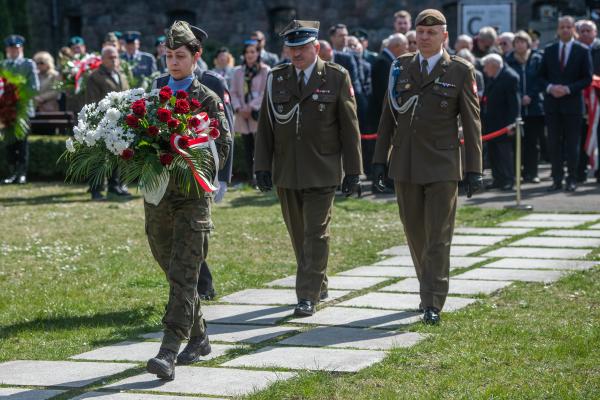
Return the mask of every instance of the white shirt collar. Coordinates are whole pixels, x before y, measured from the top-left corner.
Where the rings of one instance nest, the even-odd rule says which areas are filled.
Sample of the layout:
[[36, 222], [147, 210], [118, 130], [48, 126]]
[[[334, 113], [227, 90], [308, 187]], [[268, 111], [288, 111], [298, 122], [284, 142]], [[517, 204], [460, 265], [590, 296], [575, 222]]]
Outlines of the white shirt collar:
[[[308, 67], [305, 69], [304, 70], [304, 78], [305, 84], [307, 84], [313, 71], [318, 59], [318, 56], [313, 63]], [[299, 75], [301, 70], [295, 67], [296, 73], [298, 77]]]
[[[435, 54], [427, 59], [428, 65], [428, 73], [432, 73], [431, 72], [437, 63], [443, 55], [443, 49], [441, 49], [440, 52]], [[421, 54], [420, 52], [419, 54], [419, 65], [421, 65], [424, 58]]]

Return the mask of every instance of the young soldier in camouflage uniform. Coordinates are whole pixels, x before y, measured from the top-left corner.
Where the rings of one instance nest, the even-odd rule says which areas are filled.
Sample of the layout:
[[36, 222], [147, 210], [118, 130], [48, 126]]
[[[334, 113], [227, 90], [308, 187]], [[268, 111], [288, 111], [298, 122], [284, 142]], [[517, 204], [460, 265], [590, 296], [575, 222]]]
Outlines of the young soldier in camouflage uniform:
[[[160, 350], [157, 356], [148, 361], [147, 370], [162, 379], [174, 379], [174, 365], [176, 356], [178, 364], [189, 364], [197, 361], [199, 357], [209, 354], [211, 350], [204, 320], [202, 316], [197, 288], [200, 267], [206, 256], [208, 245], [208, 236], [213, 227], [211, 220], [211, 208], [212, 194], [203, 192], [199, 187], [199, 193], [193, 189], [188, 195], [177, 184], [172, 176], [165, 193], [157, 206], [145, 201], [146, 232], [153, 255], [165, 273], [170, 286], [169, 298], [163, 319], [164, 333]], [[193, 70], [199, 56], [200, 43], [206, 36], [205, 32], [184, 22], [176, 21], [167, 33], [167, 63], [170, 76], [166, 79], [157, 78], [155, 87], [166, 83], [173, 91], [186, 90], [189, 96], [198, 100], [203, 105], [202, 110], [207, 112], [210, 118], [216, 118], [219, 122], [220, 136], [216, 141], [221, 163], [226, 160], [231, 140], [228, 123], [224, 113], [224, 107], [218, 96], [199, 82], [193, 74]], [[184, 350], [177, 356], [181, 342], [190, 339]]]

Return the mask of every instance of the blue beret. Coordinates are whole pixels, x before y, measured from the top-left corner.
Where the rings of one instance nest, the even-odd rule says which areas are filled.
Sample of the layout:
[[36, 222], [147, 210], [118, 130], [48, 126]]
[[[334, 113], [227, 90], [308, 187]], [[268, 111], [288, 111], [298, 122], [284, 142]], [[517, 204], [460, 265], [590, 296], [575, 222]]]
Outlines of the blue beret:
[[84, 45], [85, 43], [84, 39], [82, 37], [78, 36], [74, 36], [69, 39], [69, 46], [78, 45]]
[[155, 41], [155, 46], [159, 46], [158, 45], [166, 42], [166, 36], [162, 35], [158, 37], [157, 37]]
[[25, 43], [25, 39], [23, 36], [17, 35], [10, 35], [4, 39], [5, 46], [8, 47], [22, 47]]

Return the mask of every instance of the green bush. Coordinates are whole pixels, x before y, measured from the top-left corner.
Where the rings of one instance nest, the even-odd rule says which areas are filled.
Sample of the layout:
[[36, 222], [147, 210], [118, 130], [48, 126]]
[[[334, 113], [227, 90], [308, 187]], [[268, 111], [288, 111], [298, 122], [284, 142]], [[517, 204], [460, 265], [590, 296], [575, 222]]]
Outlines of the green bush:
[[[35, 180], [47, 181], [54, 180], [65, 181], [65, 173], [67, 165], [63, 162], [57, 164], [57, 161], [65, 149], [65, 141], [68, 136], [41, 136], [29, 135], [30, 158], [28, 178]], [[233, 179], [237, 181], [247, 179], [249, 175], [246, 170], [242, 140], [238, 135], [235, 141], [233, 168]], [[6, 159], [5, 143], [0, 140], [0, 177], [4, 177], [8, 175], [9, 171]]]
[[[29, 143], [30, 157], [28, 177], [37, 180], [65, 180], [66, 163], [57, 164], [57, 161], [65, 149], [65, 144], [66, 136], [35, 136], [33, 135], [28, 137]], [[0, 141], [0, 176], [5, 176], [9, 174], [6, 158], [5, 142]]]

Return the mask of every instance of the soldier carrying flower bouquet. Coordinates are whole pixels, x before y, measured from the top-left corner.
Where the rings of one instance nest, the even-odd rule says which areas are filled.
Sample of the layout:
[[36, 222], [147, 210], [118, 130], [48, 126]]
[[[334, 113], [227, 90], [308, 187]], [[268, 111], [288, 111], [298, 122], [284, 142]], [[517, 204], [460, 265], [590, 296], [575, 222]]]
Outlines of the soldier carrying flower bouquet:
[[[67, 151], [63, 156], [69, 163], [68, 174], [75, 179], [86, 178], [101, 180], [118, 167], [125, 183], [137, 182], [145, 198], [146, 231], [153, 256], [164, 271], [170, 286], [168, 302], [163, 320], [164, 333], [159, 354], [147, 362], [147, 370], [162, 379], [174, 379], [174, 364], [189, 364], [210, 353], [211, 349], [200, 307], [197, 285], [200, 267], [207, 254], [209, 233], [213, 228], [211, 217], [212, 192], [218, 188], [217, 171], [225, 161], [232, 141], [222, 102], [216, 94], [201, 84], [195, 77], [193, 70], [200, 55], [199, 48], [206, 36], [205, 32], [184, 22], [176, 21], [167, 32], [167, 64], [170, 76], [167, 85], [159, 89], [155, 87], [149, 94], [140, 88], [118, 93], [110, 93], [98, 103], [86, 105], [80, 113], [78, 126], [74, 130], [74, 138], [67, 141]], [[186, 339], [190, 339], [184, 350], [178, 355], [181, 343]]]

